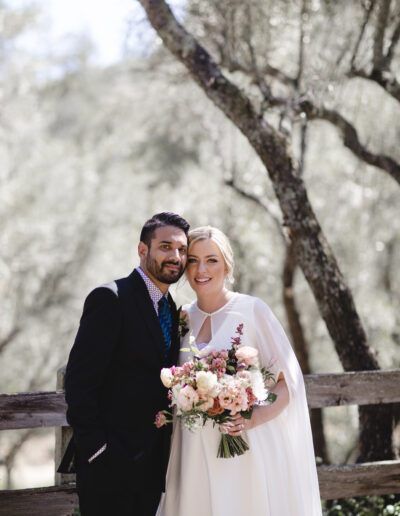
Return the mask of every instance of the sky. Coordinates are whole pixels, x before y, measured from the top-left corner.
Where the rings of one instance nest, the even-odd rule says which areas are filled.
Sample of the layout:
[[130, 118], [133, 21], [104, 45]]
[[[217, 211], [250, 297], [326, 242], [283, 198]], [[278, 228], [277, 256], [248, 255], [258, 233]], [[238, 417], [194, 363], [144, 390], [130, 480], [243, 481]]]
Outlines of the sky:
[[60, 41], [67, 35], [71, 33], [85, 33], [94, 42], [97, 49], [96, 56], [101, 63], [107, 64], [117, 60], [121, 56], [128, 27], [128, 20], [138, 13], [140, 7], [136, 1], [132, 0], [40, 0], [40, 4], [48, 14], [50, 21], [52, 37], [56, 41]]
[[[32, 4], [38, 6], [42, 14], [41, 21], [45, 29], [40, 36], [36, 35], [26, 36], [25, 40], [26, 44], [33, 45], [40, 52], [50, 49], [55, 53], [61, 52], [73, 43], [73, 35], [83, 34], [93, 42], [96, 48], [93, 59], [96, 64], [107, 65], [117, 61], [122, 57], [128, 45], [130, 50], [142, 50], [152, 36], [142, 8], [137, 0], [9, 0], [8, 4], [12, 7], [28, 6]], [[178, 12], [186, 0], [172, 0], [172, 4]]]
[[93, 42], [96, 48], [93, 60], [98, 64], [107, 65], [119, 60], [124, 52], [127, 36], [130, 32], [130, 46], [135, 45], [136, 41], [143, 26], [144, 12], [137, 0], [12, 0], [8, 3], [12, 7], [20, 7], [32, 4], [38, 6], [42, 14], [40, 18], [41, 24], [46, 29], [40, 36], [36, 35], [26, 36], [25, 42], [36, 47], [40, 53], [46, 48], [51, 48], [54, 53], [62, 52], [63, 48], [67, 48], [73, 40], [73, 36], [83, 34]]

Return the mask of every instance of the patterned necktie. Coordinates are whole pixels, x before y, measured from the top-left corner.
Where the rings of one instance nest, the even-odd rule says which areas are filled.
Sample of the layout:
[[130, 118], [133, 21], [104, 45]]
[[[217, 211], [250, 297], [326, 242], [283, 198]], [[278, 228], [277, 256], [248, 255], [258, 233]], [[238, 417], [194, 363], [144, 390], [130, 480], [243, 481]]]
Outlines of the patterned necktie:
[[166, 358], [170, 349], [171, 341], [172, 317], [170, 307], [168, 302], [164, 295], [158, 303], [158, 316], [161, 326], [164, 338], [164, 352]]

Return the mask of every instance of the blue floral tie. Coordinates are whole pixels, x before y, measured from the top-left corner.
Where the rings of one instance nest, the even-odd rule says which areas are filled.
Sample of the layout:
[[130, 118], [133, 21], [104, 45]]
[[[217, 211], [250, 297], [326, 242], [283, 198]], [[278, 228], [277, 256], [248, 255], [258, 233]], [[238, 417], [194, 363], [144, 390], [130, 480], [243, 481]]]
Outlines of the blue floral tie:
[[161, 326], [164, 338], [164, 354], [166, 358], [170, 348], [171, 342], [172, 317], [170, 307], [168, 302], [164, 295], [158, 303], [158, 316]]

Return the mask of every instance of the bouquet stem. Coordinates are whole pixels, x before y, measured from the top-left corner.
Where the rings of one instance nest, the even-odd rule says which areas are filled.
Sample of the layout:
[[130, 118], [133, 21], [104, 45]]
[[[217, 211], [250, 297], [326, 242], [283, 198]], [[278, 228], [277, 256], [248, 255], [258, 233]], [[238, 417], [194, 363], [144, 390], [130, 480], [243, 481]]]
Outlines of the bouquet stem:
[[249, 448], [249, 447], [245, 440], [240, 436], [232, 436], [228, 434], [222, 434], [220, 443], [218, 449], [217, 458], [231, 458], [237, 455], [241, 455], [245, 453]]

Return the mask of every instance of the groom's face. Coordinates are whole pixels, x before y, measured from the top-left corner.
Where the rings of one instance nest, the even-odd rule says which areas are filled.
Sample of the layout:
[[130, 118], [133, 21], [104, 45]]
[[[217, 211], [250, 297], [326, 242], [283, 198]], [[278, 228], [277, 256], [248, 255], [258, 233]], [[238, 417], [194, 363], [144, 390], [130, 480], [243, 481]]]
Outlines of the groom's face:
[[182, 275], [186, 266], [187, 252], [187, 238], [184, 232], [180, 229], [174, 226], [164, 226], [156, 229], [152, 238], [149, 247], [141, 241], [139, 245], [139, 254], [141, 261], [141, 267], [150, 278], [162, 291], [166, 291], [167, 285], [177, 282]]

